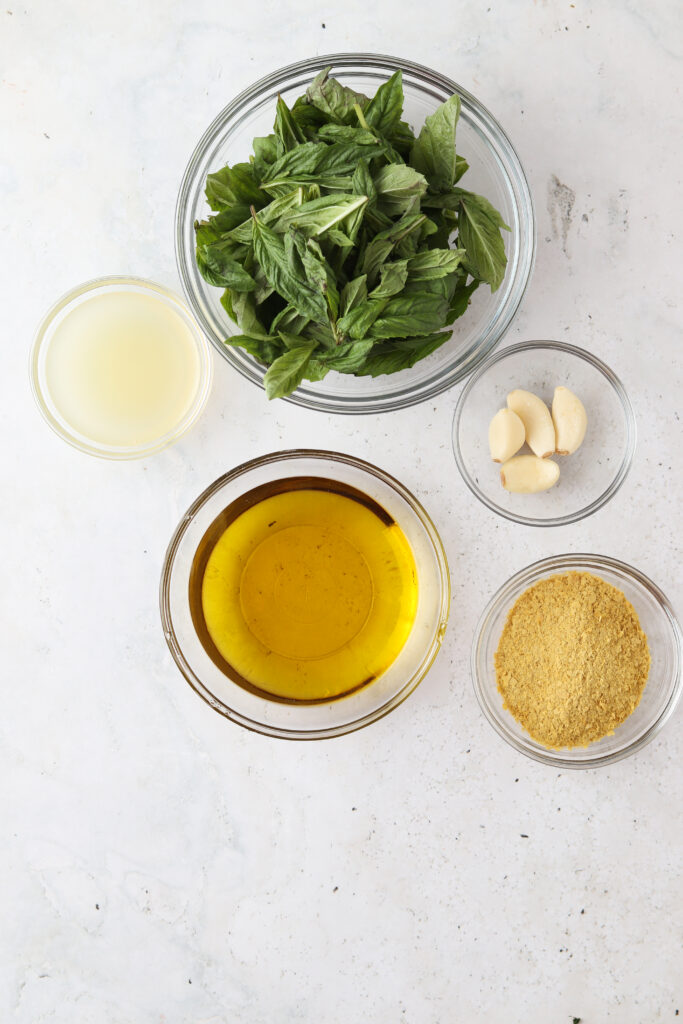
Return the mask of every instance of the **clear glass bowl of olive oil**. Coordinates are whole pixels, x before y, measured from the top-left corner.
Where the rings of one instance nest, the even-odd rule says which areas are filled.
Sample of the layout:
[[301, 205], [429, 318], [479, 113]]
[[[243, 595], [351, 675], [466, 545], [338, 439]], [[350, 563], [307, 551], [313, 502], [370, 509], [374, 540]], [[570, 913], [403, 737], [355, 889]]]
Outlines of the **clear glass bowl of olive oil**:
[[292, 739], [321, 739], [356, 730], [387, 714], [413, 691], [434, 661], [445, 631], [450, 601], [449, 573], [442, 542], [428, 514], [404, 486], [377, 467], [343, 454], [311, 450], [272, 453], [235, 468], [211, 485], [187, 511], [171, 540], [163, 568], [160, 597], [163, 628], [172, 655], [189, 684], [216, 710], [239, 725], [268, 735]]

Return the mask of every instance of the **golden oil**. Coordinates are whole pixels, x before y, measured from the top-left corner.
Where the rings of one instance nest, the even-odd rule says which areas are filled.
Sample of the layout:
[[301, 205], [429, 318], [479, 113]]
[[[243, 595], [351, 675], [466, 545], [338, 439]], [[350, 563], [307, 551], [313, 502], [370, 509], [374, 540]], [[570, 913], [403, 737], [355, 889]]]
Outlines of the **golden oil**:
[[201, 541], [193, 562], [190, 580], [190, 605], [195, 629], [210, 658], [234, 681], [273, 700], [316, 703], [342, 697], [377, 679], [397, 657], [407, 639], [415, 619], [418, 587], [415, 562], [407, 539], [394, 519], [370, 497], [348, 485], [320, 478], [293, 477], [258, 487], [241, 497], [218, 516]]

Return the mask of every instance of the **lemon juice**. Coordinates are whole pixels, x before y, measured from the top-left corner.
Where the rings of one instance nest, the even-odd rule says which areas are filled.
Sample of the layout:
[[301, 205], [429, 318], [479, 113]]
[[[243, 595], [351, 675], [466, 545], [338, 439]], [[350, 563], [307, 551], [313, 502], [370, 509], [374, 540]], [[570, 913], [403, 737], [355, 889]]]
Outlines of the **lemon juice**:
[[99, 445], [120, 448], [138, 448], [162, 438], [175, 428], [189, 411], [199, 388], [201, 367], [197, 345], [190, 326], [176, 310], [159, 295], [122, 288], [102, 291], [85, 298], [67, 311], [55, 324], [45, 362], [45, 382], [52, 403], [58, 414], [74, 432]]

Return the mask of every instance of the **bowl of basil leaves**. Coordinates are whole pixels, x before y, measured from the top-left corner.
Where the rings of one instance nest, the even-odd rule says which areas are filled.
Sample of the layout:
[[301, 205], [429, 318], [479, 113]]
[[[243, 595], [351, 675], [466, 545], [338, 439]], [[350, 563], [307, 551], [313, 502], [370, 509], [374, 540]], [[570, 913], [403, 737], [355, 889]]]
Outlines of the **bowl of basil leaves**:
[[268, 396], [325, 412], [368, 413], [394, 410], [429, 399], [467, 377], [498, 344], [519, 307], [533, 267], [535, 244], [533, 205], [523, 168], [508, 138], [489, 112], [470, 94], [445, 76], [407, 61], [378, 55], [342, 54], [306, 60], [273, 73], [242, 93], [219, 114], [197, 145], [183, 178], [176, 211], [176, 253], [183, 289], [195, 317], [218, 352]]

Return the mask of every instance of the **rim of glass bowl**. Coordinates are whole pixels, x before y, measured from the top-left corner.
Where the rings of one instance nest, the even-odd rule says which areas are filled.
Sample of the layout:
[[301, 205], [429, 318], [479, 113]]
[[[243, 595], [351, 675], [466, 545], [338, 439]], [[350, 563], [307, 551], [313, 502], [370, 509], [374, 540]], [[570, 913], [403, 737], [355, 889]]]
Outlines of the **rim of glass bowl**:
[[519, 242], [519, 251], [509, 273], [510, 281], [494, 320], [485, 327], [482, 337], [458, 356], [456, 364], [446, 373], [435, 374], [417, 388], [409, 384], [387, 397], [375, 396], [367, 399], [352, 395], [330, 399], [302, 386], [283, 400], [303, 407], [329, 413], [360, 414], [397, 410], [433, 398], [465, 378], [500, 342], [516, 313], [524, 295], [534, 266], [536, 245], [533, 200], [523, 167], [511, 141], [493, 116], [473, 95], [450, 78], [416, 63], [389, 55], [362, 53], [329, 54], [291, 64], [266, 75], [240, 94], [220, 112], [202, 136], [191, 157], [182, 179], [176, 206], [176, 262], [184, 294], [195, 318], [217, 351], [243, 376], [263, 389], [263, 372], [252, 359], [239, 359], [215, 334], [194, 283], [198, 276], [194, 255], [194, 246], [188, 242], [186, 221], [188, 209], [196, 194], [195, 178], [198, 168], [231, 119], [239, 123], [247, 106], [265, 91], [277, 90], [285, 84], [297, 86], [296, 77], [316, 73], [329, 65], [338, 68], [376, 69], [391, 72], [400, 69], [427, 88], [440, 89], [449, 95], [456, 92], [483, 124], [493, 144], [491, 148], [497, 159], [499, 151], [506, 158], [506, 172], [515, 208], [514, 230]]
[[[205, 406], [210, 393], [213, 375], [212, 349], [203, 333], [196, 324], [188, 307], [181, 297], [168, 288], [150, 280], [129, 275], [110, 275], [87, 281], [63, 294], [45, 313], [35, 333], [29, 356], [29, 374], [33, 396], [44, 419], [55, 433], [64, 441], [81, 452], [97, 457], [112, 460], [134, 460], [156, 453], [176, 442], [194, 426]], [[158, 439], [138, 447], [101, 445], [70, 428], [66, 420], [62, 421], [52, 412], [49, 391], [41, 380], [41, 357], [45, 347], [50, 343], [49, 332], [57, 317], [73, 303], [89, 292], [112, 286], [122, 287], [126, 285], [151, 291], [179, 313], [192, 333], [200, 363], [200, 378], [197, 392], [186, 414], [175, 427]]]
[[[291, 740], [318, 740], [336, 737], [359, 730], [386, 716], [410, 696], [428, 672], [436, 657], [443, 641], [449, 616], [451, 596], [450, 574], [445, 550], [438, 530], [423, 506], [411, 492], [393, 476], [364, 460], [338, 452], [316, 449], [291, 449], [266, 454], [243, 463], [224, 474], [203, 491], [187, 510], [175, 530], [166, 552], [161, 575], [159, 599], [162, 625], [167, 645], [178, 668], [191, 687], [210, 707], [233, 723], [254, 732], [276, 738]], [[375, 711], [344, 725], [308, 731], [275, 727], [249, 718], [235, 711], [222, 702], [202, 683], [186, 660], [175, 633], [170, 608], [169, 592], [176, 554], [181, 541], [193, 518], [205, 503], [227, 483], [247, 474], [250, 470], [296, 458], [322, 459], [349, 465], [378, 478], [394, 490], [409, 505], [420, 521], [433, 547], [440, 579], [440, 605], [437, 628], [419, 667], [392, 698]]]
[[[640, 750], [651, 741], [673, 714], [681, 695], [681, 675], [682, 643], [681, 630], [670, 602], [657, 585], [635, 567], [609, 556], [587, 553], [568, 553], [545, 558], [535, 562], [516, 573], [502, 585], [489, 601], [476, 626], [471, 653], [471, 676], [475, 694], [483, 714], [494, 729], [509, 745], [537, 762], [564, 769], [579, 769], [594, 768], [612, 764]], [[514, 720], [506, 709], [493, 707], [481, 679], [486, 667], [480, 664], [482, 643], [492, 616], [502, 608], [509, 607], [511, 597], [518, 587], [527, 588], [544, 576], [548, 570], [599, 570], [604, 568], [617, 571], [641, 584], [654, 598], [669, 622], [673, 639], [674, 660], [669, 696], [656, 719], [642, 735], [621, 749], [608, 754], [578, 761], [564, 757], [558, 752], [538, 750], [526, 736], [521, 739], [506, 726], [507, 718]]]
[[[609, 501], [622, 486], [631, 467], [635, 451], [637, 435], [636, 421], [631, 402], [619, 378], [604, 362], [584, 349], [562, 342], [536, 340], [518, 343], [508, 346], [494, 354], [474, 372], [465, 385], [458, 399], [454, 412], [452, 432], [452, 443], [455, 460], [462, 478], [472, 493], [490, 510], [511, 521], [523, 525], [539, 527], [551, 527], [572, 524], [595, 513]], [[516, 514], [491, 501], [479, 487], [468, 471], [462, 456], [459, 440], [460, 423], [467, 398], [475, 385], [491, 367], [511, 354], [538, 349], [547, 349], [564, 352], [580, 358], [589, 363], [603, 375], [621, 401], [626, 423], [626, 442], [624, 455], [617, 473], [603, 493], [583, 508], [563, 516], [544, 519], [537, 519]]]

